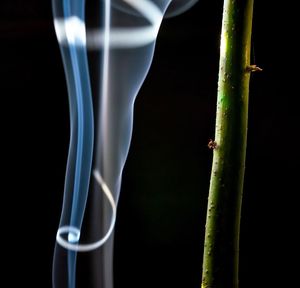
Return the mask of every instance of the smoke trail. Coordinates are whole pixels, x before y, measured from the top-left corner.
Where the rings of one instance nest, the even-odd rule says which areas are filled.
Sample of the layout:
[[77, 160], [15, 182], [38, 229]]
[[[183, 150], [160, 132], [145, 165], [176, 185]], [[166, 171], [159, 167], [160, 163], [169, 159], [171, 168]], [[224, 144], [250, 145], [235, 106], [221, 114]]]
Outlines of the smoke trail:
[[[65, 188], [61, 218], [56, 239], [59, 246], [56, 245], [53, 268], [53, 286], [74, 288], [76, 284], [76, 266], [77, 252], [91, 251], [99, 256], [99, 267], [101, 279], [96, 281], [97, 287], [112, 288], [112, 251], [113, 245], [112, 236], [116, 215], [116, 210], [120, 189], [122, 172], [128, 152], [131, 138], [133, 117], [133, 107], [136, 96], [146, 76], [152, 60], [155, 42], [162, 19], [170, 3], [169, 15], [175, 15], [190, 7], [197, 0], [98, 0], [98, 27], [87, 27], [85, 19], [85, 0], [52, 0], [55, 29], [63, 60], [69, 97], [70, 121], [71, 127], [69, 152], [65, 182]], [[90, 215], [89, 227], [85, 228], [85, 221], [87, 211]], [[98, 254], [94, 250], [107, 243]], [[97, 70], [96, 77], [91, 77], [91, 71]], [[82, 228], [91, 232], [83, 235]], [[95, 54], [98, 61], [91, 61]], [[91, 212], [85, 210], [88, 204]], [[96, 79], [92, 84], [91, 78]]]
[[200, 0], [184, 0], [186, 1], [180, 0], [172, 0], [165, 14], [166, 17], [173, 17], [183, 13], [189, 9], [199, 1]]

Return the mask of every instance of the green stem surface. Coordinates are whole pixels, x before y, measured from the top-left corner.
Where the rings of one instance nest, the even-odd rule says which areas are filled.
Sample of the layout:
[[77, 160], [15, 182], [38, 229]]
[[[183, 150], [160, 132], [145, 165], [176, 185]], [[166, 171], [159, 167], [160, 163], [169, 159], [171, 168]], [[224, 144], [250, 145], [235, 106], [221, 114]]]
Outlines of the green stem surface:
[[224, 0], [219, 71], [217, 107], [215, 138], [212, 147], [214, 152], [207, 213], [202, 280], [202, 288], [238, 288], [239, 239], [241, 208], [245, 164], [247, 135], [248, 101], [250, 73], [250, 58], [253, 0]]

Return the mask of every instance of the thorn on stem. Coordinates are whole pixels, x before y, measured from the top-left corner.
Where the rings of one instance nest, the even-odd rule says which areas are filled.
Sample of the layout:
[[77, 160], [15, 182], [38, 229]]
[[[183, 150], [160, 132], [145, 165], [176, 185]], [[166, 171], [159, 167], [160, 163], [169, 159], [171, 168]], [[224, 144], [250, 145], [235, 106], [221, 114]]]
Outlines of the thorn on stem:
[[256, 65], [250, 65], [246, 67], [246, 72], [260, 72], [264, 70]]
[[216, 141], [215, 141], [211, 139], [210, 139], [208, 144], [208, 148], [210, 149], [214, 149], [213, 150], [217, 148], [217, 144]]

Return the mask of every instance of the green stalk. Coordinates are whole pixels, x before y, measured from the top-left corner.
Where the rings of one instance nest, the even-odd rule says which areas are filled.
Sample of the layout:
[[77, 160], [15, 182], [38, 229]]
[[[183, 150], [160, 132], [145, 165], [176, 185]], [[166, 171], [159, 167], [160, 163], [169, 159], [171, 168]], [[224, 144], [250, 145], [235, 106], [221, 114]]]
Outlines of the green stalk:
[[203, 267], [202, 288], [238, 288], [239, 237], [241, 208], [246, 152], [249, 86], [250, 72], [260, 69], [254, 65], [250, 66], [250, 59], [251, 35], [252, 26], [253, 0], [224, 0], [221, 41], [218, 88], [217, 110], [215, 140], [208, 143], [214, 152], [207, 213]]

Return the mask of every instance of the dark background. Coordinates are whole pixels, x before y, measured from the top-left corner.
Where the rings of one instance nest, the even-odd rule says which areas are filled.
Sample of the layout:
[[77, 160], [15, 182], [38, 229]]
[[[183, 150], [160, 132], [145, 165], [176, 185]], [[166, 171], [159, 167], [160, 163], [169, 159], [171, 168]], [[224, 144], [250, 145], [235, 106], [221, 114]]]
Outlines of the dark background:
[[[205, 215], [212, 155], [206, 144], [214, 134], [215, 111], [222, 1], [211, 0], [199, 2], [193, 9], [181, 16], [164, 21], [158, 38], [153, 65], [136, 101], [134, 130], [131, 148], [124, 172], [115, 240], [115, 287], [200, 288]], [[2, 0], [0, 4], [0, 38], [1, 160], [1, 268], [1, 287], [51, 287], [51, 265], [56, 232], [59, 221], [69, 136], [68, 107], [63, 68], [53, 28], [50, 1]], [[247, 158], [241, 232], [240, 263], [240, 287], [294, 287], [297, 282], [296, 264], [290, 263], [296, 256], [295, 234], [297, 230], [299, 181], [297, 162], [299, 152], [297, 108], [298, 88], [296, 77], [299, 73], [296, 26], [295, 7], [272, 4], [268, 1], [255, 1], [253, 36], [254, 50], [252, 61], [265, 70], [252, 76], [251, 83]]]

